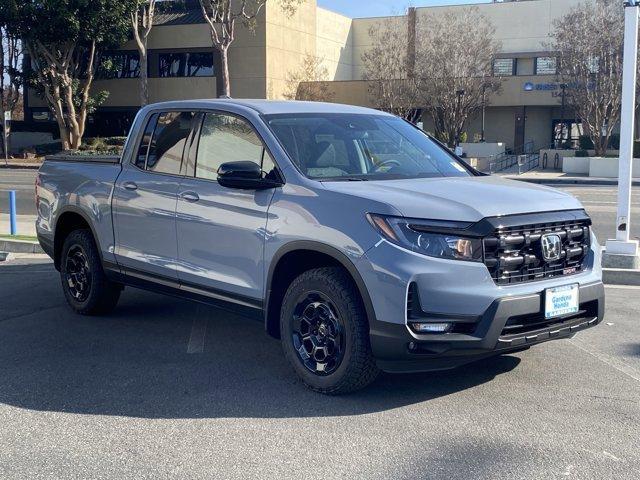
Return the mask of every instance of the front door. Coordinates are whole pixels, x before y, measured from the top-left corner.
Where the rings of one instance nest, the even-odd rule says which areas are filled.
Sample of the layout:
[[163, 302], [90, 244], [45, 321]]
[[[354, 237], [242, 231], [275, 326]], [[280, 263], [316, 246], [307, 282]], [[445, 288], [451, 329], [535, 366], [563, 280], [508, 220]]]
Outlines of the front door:
[[247, 120], [232, 114], [209, 112], [203, 116], [197, 150], [194, 156], [195, 164], [188, 168], [193, 172], [184, 178], [179, 188], [177, 208], [178, 274], [183, 289], [205, 290], [212, 295], [220, 294], [225, 298], [252, 305], [259, 303], [262, 297], [264, 281], [264, 262], [263, 255], [268, 209], [274, 190], [242, 190], [223, 187], [217, 182], [217, 171], [222, 163], [237, 161], [252, 161], [260, 165], [265, 172], [270, 173], [275, 167], [260, 138]]
[[525, 130], [526, 114], [525, 107], [517, 107], [515, 115], [515, 121], [514, 144], [514, 154], [520, 154], [524, 153], [525, 135]]
[[176, 222], [175, 222], [177, 195], [181, 179], [182, 158], [186, 140], [190, 133], [194, 116], [193, 112], [166, 112], [152, 114], [147, 121], [144, 134], [136, 153], [131, 162], [123, 165], [123, 170], [117, 180], [114, 189], [114, 223], [116, 243], [115, 248], [116, 259], [125, 272], [131, 275], [151, 275], [177, 281], [176, 265], [177, 253]]

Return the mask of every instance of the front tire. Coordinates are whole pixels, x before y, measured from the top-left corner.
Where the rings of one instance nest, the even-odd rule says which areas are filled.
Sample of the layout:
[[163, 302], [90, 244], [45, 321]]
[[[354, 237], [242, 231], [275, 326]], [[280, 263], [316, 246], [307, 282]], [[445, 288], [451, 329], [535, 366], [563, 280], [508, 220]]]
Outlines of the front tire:
[[118, 301], [122, 290], [122, 286], [108, 280], [103, 270], [98, 251], [92, 235], [89, 230], [82, 229], [71, 232], [65, 240], [63, 245], [60, 266], [60, 273], [62, 286], [66, 301], [76, 313], [84, 315], [96, 315], [108, 313], [114, 309]]
[[344, 270], [334, 267], [323, 267], [304, 272], [291, 283], [283, 300], [280, 319], [280, 326], [282, 346], [286, 357], [298, 375], [309, 388], [321, 393], [335, 395], [356, 391], [371, 383], [379, 373], [371, 352], [367, 318], [362, 301], [351, 279]]

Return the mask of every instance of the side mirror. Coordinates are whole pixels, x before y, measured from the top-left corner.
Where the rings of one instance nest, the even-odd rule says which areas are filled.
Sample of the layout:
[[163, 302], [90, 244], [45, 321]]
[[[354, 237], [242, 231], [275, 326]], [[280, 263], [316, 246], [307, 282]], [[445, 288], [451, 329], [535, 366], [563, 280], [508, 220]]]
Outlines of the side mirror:
[[228, 162], [221, 165], [218, 169], [218, 183], [223, 186], [229, 188], [254, 190], [274, 188], [282, 185], [281, 182], [269, 179], [263, 178], [261, 167], [257, 163], [250, 161], [238, 161], [234, 162]]

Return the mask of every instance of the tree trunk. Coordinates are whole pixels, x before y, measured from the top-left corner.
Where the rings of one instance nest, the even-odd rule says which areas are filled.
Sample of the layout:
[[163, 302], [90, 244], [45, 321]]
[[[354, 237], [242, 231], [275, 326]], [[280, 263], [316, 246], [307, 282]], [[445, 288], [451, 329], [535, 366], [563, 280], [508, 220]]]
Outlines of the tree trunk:
[[139, 80], [140, 94], [140, 98], [141, 106], [145, 106], [149, 103], [148, 86], [148, 72], [147, 55], [146, 44], [144, 51], [140, 51], [140, 76]]
[[228, 58], [228, 47], [220, 47], [219, 52], [221, 57], [222, 75], [222, 92], [218, 92], [218, 96], [231, 96], [230, 81], [229, 75]]

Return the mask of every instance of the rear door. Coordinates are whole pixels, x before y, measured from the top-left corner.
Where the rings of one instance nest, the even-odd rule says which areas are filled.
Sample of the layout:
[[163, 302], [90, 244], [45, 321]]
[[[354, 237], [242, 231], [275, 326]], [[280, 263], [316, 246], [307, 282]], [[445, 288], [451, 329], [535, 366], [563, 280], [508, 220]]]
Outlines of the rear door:
[[262, 296], [264, 277], [263, 253], [268, 209], [274, 190], [242, 190], [223, 187], [217, 182], [217, 170], [222, 163], [234, 161], [252, 161], [261, 165], [266, 174], [276, 174], [273, 160], [260, 138], [250, 123], [242, 117], [222, 112], [206, 112], [201, 120], [197, 142], [189, 162], [187, 175], [179, 186], [177, 207], [178, 275], [183, 289], [205, 290], [211, 296], [221, 295], [224, 299], [259, 307]]
[[115, 184], [114, 201], [115, 254], [119, 264], [129, 275], [159, 277], [177, 282], [176, 264], [177, 258], [176, 217], [177, 194], [183, 172], [183, 154], [192, 130], [196, 113], [181, 111], [154, 112], [148, 119], [136, 153], [129, 163], [123, 164], [123, 170]]

